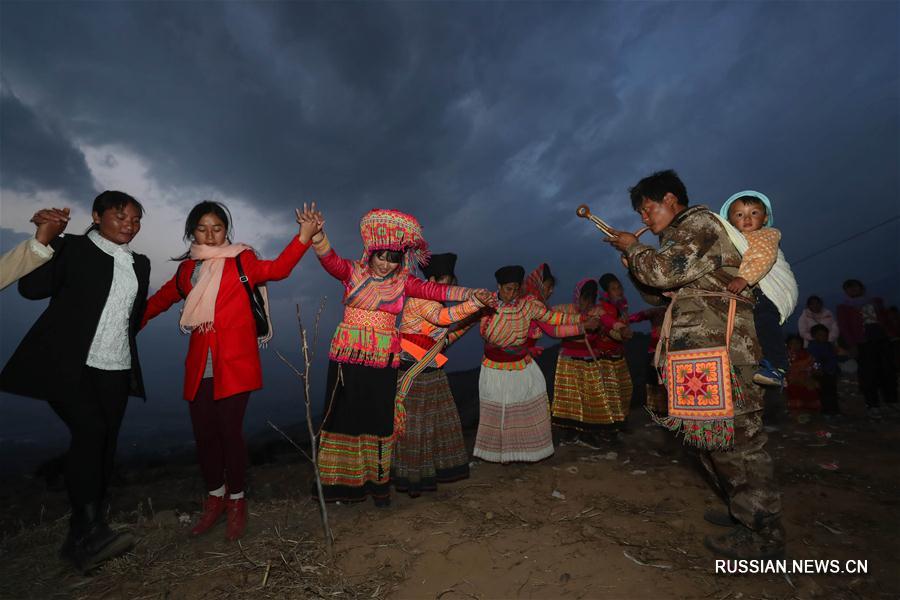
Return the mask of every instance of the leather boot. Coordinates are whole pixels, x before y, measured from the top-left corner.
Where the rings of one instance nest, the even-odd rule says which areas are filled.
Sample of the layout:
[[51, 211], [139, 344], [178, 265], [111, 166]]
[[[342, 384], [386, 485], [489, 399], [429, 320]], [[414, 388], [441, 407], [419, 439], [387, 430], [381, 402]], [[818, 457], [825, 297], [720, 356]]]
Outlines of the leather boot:
[[75, 561], [75, 548], [76, 540], [83, 536], [87, 528], [87, 524], [81, 511], [73, 509], [69, 519], [69, 528], [65, 539], [59, 551], [60, 558], [73, 562]]
[[247, 514], [247, 506], [246, 499], [242, 498], [233, 500], [229, 498], [226, 501], [226, 514], [227, 518], [226, 537], [229, 541], [235, 541], [243, 536], [246, 528]]
[[775, 522], [757, 531], [752, 530], [743, 525], [737, 525], [727, 532], [716, 536], [706, 536], [703, 543], [709, 550], [718, 555], [734, 559], [771, 559], [783, 557], [785, 548], [785, 534], [784, 529], [779, 522]]
[[739, 523], [739, 522], [731, 516], [730, 512], [712, 508], [710, 508], [704, 511], [703, 516], [704, 520], [712, 524], [723, 527], [732, 527]]
[[98, 503], [93, 503], [76, 508], [74, 516], [80, 531], [75, 538], [72, 559], [78, 569], [86, 574], [108, 560], [124, 554], [135, 544], [135, 537], [130, 531], [120, 532], [113, 531], [104, 520]]
[[224, 496], [216, 496], [208, 494], [204, 500], [203, 511], [198, 522], [190, 532], [192, 536], [197, 536], [203, 534], [215, 525], [221, 518], [224, 514], [226, 509], [226, 501]]

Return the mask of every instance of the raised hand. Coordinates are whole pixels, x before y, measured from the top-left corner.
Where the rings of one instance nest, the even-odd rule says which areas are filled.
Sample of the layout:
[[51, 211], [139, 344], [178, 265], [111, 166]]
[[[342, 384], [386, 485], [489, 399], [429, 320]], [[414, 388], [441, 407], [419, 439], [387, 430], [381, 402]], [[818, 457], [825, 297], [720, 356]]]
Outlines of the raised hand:
[[301, 224], [299, 233], [300, 241], [306, 244], [320, 234], [324, 226], [324, 218], [321, 212], [317, 209], [315, 201], [310, 204], [304, 203], [302, 209], [295, 209], [297, 223]]
[[638, 238], [634, 234], [627, 232], [616, 230], [611, 230], [615, 237], [606, 237], [603, 241], [608, 243], [617, 249], [623, 252], [629, 248], [632, 245], [638, 242]]
[[490, 292], [489, 290], [483, 289], [477, 289], [473, 294], [477, 301], [484, 306], [488, 306], [492, 308], [496, 308], [498, 304], [498, 301], [495, 293]]
[[52, 208], [39, 210], [30, 220], [37, 225], [37, 230], [35, 236], [38, 242], [47, 245], [55, 238], [63, 233], [69, 221], [70, 208], [65, 208], [61, 209]]

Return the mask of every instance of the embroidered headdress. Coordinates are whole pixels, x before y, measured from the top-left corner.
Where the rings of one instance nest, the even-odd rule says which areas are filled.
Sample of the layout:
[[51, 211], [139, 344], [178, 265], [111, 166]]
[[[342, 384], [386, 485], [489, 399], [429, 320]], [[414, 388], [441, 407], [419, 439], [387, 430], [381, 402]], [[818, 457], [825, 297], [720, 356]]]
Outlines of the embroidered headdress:
[[373, 209], [364, 215], [360, 222], [360, 231], [364, 247], [364, 252], [362, 260], [368, 260], [372, 252], [384, 250], [400, 251], [404, 253], [404, 266], [411, 270], [427, 264], [429, 259], [428, 245], [422, 235], [421, 226], [415, 217], [399, 211], [390, 209]]
[[549, 298], [545, 294], [543, 285], [546, 280], [555, 280], [547, 263], [541, 263], [538, 267], [529, 274], [524, 283], [523, 295], [531, 295], [542, 302], [546, 303]]
[[597, 281], [592, 278], [584, 278], [577, 283], [575, 287], [574, 292], [573, 301], [576, 307], [578, 306], [581, 296], [582, 291], [587, 284], [592, 283], [593, 285], [593, 294], [596, 304], [597, 288]]

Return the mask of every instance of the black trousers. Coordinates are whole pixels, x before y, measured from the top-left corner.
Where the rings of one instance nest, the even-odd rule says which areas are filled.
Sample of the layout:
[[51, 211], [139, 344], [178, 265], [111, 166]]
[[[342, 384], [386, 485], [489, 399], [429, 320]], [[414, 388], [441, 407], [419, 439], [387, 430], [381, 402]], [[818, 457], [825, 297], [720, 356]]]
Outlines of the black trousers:
[[119, 431], [128, 401], [130, 371], [106, 371], [85, 366], [78, 391], [70, 397], [49, 404], [69, 428], [71, 435], [69, 450], [65, 458], [65, 481], [70, 501], [73, 507], [102, 502], [112, 475]]
[[214, 378], [204, 378], [193, 401], [188, 403], [196, 443], [199, 466], [208, 491], [212, 491], [227, 483], [228, 492], [236, 494], [245, 490], [247, 463], [247, 450], [243, 432], [243, 422], [250, 392], [244, 392], [214, 401]]
[[840, 411], [838, 401], [837, 389], [838, 375], [830, 373], [820, 373], [815, 376], [819, 384], [819, 393], [821, 405], [822, 414], [838, 414]]
[[879, 405], [879, 390], [885, 402], [894, 403], [898, 402], [897, 387], [897, 373], [891, 345], [888, 339], [881, 339], [864, 342], [859, 344], [857, 357], [859, 386], [865, 398], [867, 406], [873, 407]]
[[764, 359], [768, 361], [772, 366], [786, 372], [789, 366], [789, 362], [786, 347], [786, 341], [780, 321], [780, 314], [776, 306], [756, 287], [754, 291], [756, 302], [754, 309], [755, 328]]

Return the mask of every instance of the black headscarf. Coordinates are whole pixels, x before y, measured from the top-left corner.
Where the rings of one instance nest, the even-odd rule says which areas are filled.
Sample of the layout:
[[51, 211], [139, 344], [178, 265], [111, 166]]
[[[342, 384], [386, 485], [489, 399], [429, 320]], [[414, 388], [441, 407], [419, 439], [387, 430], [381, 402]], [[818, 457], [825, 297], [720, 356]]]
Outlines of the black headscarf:
[[522, 283], [525, 276], [525, 271], [523, 267], [518, 265], [503, 266], [495, 272], [495, 277], [499, 286], [508, 283]]

